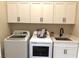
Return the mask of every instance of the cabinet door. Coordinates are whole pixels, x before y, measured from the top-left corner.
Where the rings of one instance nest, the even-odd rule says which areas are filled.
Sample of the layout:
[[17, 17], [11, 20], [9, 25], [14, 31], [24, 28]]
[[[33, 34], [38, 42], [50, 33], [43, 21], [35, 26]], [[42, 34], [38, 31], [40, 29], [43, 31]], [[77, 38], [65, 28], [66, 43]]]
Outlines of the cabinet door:
[[44, 10], [42, 12], [43, 16], [43, 23], [53, 23], [53, 3], [51, 2], [44, 2], [43, 5], [42, 9]]
[[75, 24], [75, 20], [76, 12], [76, 3], [74, 2], [67, 2], [66, 5], [66, 23], [69, 24]]
[[63, 49], [64, 48], [56, 46], [54, 47], [53, 56], [55, 58], [64, 58], [64, 54]]
[[77, 47], [64, 47], [63, 49], [64, 53], [64, 57], [67, 58], [77, 58]]
[[65, 3], [63, 2], [54, 2], [54, 23], [61, 24], [63, 23], [63, 20], [65, 16]]
[[23, 23], [30, 23], [30, 3], [26, 2], [21, 2], [19, 3], [18, 4], [18, 17], [20, 17], [20, 22]]
[[31, 23], [42, 23], [43, 22], [42, 11], [42, 6], [40, 2], [35, 2], [31, 3]]
[[8, 20], [9, 23], [16, 23], [17, 21], [17, 5], [14, 1], [14, 3], [12, 2], [8, 2], [7, 4], [7, 8]]
[[55, 46], [54, 49], [54, 58], [76, 58], [77, 56], [77, 47], [67, 47]]

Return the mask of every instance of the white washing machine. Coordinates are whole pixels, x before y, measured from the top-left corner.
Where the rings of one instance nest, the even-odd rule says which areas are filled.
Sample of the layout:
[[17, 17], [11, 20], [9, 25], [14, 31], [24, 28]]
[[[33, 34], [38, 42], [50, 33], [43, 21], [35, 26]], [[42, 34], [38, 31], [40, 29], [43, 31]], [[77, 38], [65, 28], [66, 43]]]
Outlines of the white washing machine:
[[37, 32], [36, 30], [33, 34], [32, 38], [30, 39], [29, 48], [30, 49], [29, 52], [29, 57], [32, 58], [51, 58], [52, 56], [52, 41], [50, 37], [49, 33], [48, 31], [46, 37], [42, 38], [44, 37], [40, 38], [37, 37]]
[[24, 58], [28, 57], [28, 44], [30, 43], [28, 43], [30, 36], [30, 32], [29, 31], [17, 30], [18, 31], [14, 31], [12, 35], [8, 37], [4, 40], [4, 47], [5, 57], [8, 58]]

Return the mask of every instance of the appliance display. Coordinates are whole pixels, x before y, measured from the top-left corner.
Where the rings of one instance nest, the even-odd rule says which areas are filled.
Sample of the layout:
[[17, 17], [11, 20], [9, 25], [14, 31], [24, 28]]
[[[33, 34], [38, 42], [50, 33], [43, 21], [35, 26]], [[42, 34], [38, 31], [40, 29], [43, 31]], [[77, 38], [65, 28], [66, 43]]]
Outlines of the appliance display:
[[[46, 37], [38, 37], [37, 34], [38, 36], [38, 31], [34, 31], [33, 35], [29, 42], [29, 50], [30, 48], [29, 53], [29, 57], [32, 58], [40, 58], [38, 57], [43, 58], [51, 58], [52, 56], [52, 40], [51, 39], [48, 31], [46, 31], [47, 35], [46, 33]], [[42, 33], [44, 33], [43, 31]]]
[[4, 40], [4, 47], [5, 57], [8, 58], [24, 58], [28, 57], [28, 44], [30, 43], [28, 43], [30, 36], [30, 32], [28, 31], [21, 30], [17, 30], [13, 32], [13, 34], [8, 37]]

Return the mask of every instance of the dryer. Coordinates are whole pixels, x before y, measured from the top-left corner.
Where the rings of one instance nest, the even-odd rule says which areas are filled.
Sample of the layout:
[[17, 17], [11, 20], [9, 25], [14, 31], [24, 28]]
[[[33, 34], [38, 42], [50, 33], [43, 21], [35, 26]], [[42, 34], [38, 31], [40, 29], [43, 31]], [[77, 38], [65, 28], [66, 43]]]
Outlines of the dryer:
[[30, 32], [28, 31], [21, 30], [17, 30], [15, 31], [14, 31], [12, 35], [8, 36], [4, 41], [4, 47], [5, 57], [8, 58], [24, 58], [28, 57], [28, 44], [30, 43], [28, 43], [30, 36]]
[[30, 48], [29, 53], [29, 57], [32, 58], [52, 58], [52, 40], [51, 39], [48, 31], [46, 31], [47, 34], [42, 37], [42, 36], [37, 34], [38, 31], [34, 31], [32, 38], [30, 39], [29, 46], [29, 50]]

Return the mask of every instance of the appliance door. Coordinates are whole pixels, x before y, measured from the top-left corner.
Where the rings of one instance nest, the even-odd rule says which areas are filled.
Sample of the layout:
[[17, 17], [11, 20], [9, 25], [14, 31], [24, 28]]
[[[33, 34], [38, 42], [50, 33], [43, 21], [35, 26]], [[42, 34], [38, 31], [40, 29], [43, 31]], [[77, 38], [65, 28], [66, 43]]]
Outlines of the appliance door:
[[35, 46], [31, 47], [33, 48], [33, 56], [37, 56], [48, 57], [49, 55], [49, 47], [47, 46]]
[[31, 58], [35, 57], [33, 58], [38, 57], [48, 57], [46, 58], [51, 57], [52, 57], [52, 45], [50, 44], [31, 44], [30, 47], [30, 56]]

